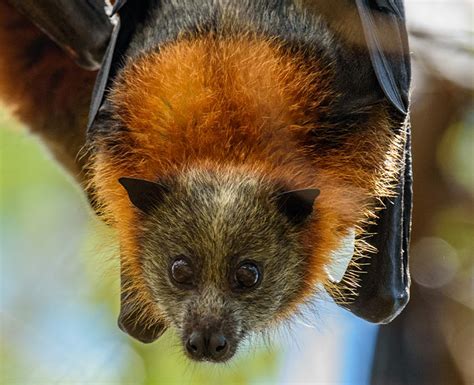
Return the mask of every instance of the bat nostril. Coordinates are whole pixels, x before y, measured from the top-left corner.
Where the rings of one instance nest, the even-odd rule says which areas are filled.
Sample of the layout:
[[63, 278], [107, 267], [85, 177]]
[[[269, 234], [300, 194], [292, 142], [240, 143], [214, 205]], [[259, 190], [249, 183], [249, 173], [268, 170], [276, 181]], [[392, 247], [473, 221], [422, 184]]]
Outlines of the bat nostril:
[[216, 346], [216, 351], [219, 352], [225, 349], [227, 345], [227, 342], [226, 344], [225, 340], [223, 344], [218, 346], [217, 348]]
[[204, 347], [204, 338], [201, 332], [193, 332], [186, 342], [186, 349], [188, 352], [192, 357], [197, 359], [201, 357], [203, 353]]
[[225, 355], [229, 349], [228, 348], [228, 343], [225, 337], [222, 333], [218, 332], [217, 333], [213, 333], [210, 338], [209, 345], [209, 352], [212, 358], [214, 359], [218, 359]]
[[222, 337], [222, 340], [219, 341], [215, 348], [216, 351], [219, 352], [225, 349], [227, 345], [227, 341]]

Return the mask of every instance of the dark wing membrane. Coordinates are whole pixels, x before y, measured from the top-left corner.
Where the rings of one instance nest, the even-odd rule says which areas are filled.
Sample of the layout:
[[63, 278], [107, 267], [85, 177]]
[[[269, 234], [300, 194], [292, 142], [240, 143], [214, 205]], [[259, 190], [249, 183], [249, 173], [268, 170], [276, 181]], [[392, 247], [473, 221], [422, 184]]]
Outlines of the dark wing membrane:
[[408, 104], [410, 80], [410, 63], [403, 0], [356, 0], [357, 8], [361, 19], [364, 32], [374, 70], [381, 87], [389, 101], [402, 113], [406, 114], [408, 110]]
[[[111, 74], [112, 62], [116, 54], [116, 48], [118, 37], [121, 27], [121, 21], [119, 17], [115, 19], [115, 25], [113, 30], [98, 74], [93, 91], [89, 113], [88, 124], [88, 131], [89, 131], [102, 104], [106, 88], [109, 83], [109, 79]], [[127, 0], [116, 0], [111, 11], [110, 17], [113, 17], [118, 14], [121, 8], [126, 4]]]
[[87, 1], [81, 0], [10, 0], [11, 4], [27, 17], [54, 41], [74, 58], [78, 64], [85, 68], [93, 70], [98, 69], [109, 40], [112, 29], [112, 25], [105, 11], [105, 0], [91, 0]]
[[89, 140], [98, 131], [94, 124], [102, 106], [109, 87], [117, 72], [124, 63], [124, 57], [135, 29], [144, 19], [153, 0], [128, 1], [126, 0], [116, 0], [111, 14], [116, 22], [105, 54], [102, 63], [94, 88], [89, 114], [89, 118], [87, 135]]
[[360, 285], [357, 298], [352, 302], [343, 306], [358, 316], [370, 322], [387, 323], [394, 319], [403, 309], [409, 300], [410, 277], [408, 267], [408, 249], [411, 225], [412, 193], [411, 142], [408, 115], [410, 76], [410, 61], [405, 24], [403, 4], [401, 0], [355, 0], [360, 15], [373, 67], [380, 85], [388, 99], [399, 112], [397, 120], [400, 124], [393, 127], [396, 131], [405, 123], [407, 137], [402, 156], [404, 163], [397, 188], [397, 197], [383, 199], [384, 209], [380, 211], [378, 220], [368, 231], [373, 236], [367, 241], [377, 249], [377, 254], [372, 257], [370, 264], [363, 266], [363, 274], [360, 274]]
[[117, 19], [106, 51], [104, 55], [101, 67], [97, 76], [92, 95], [88, 121], [88, 131], [89, 131], [102, 104], [106, 88], [109, 83], [110, 72], [117, 42], [118, 35], [120, 31], [121, 24], [120, 19]]
[[111, 11], [111, 16], [112, 16], [118, 13], [123, 6], [124, 6], [127, 1], [128, 0], [116, 0], [113, 6], [112, 13]]
[[356, 299], [343, 306], [356, 315], [368, 321], [376, 323], [387, 323], [391, 321], [401, 312], [408, 302], [410, 282], [408, 263], [408, 250], [411, 225], [412, 191], [411, 141], [409, 131], [404, 151], [405, 168], [400, 177], [396, 198], [388, 198], [384, 200], [385, 207], [380, 213], [376, 223], [369, 229], [369, 233], [375, 234], [367, 241], [377, 249], [377, 254], [371, 257], [370, 264], [363, 266], [363, 272], [360, 276], [360, 285]]

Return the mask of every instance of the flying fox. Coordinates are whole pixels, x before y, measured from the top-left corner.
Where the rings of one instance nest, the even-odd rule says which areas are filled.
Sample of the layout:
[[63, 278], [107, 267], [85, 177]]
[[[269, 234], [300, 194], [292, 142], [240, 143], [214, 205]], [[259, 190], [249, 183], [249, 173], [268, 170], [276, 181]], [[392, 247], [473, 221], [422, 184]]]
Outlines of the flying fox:
[[185, 354], [195, 361], [223, 362], [232, 358], [244, 338], [290, 321], [319, 293], [326, 290], [342, 307], [371, 322], [387, 323], [399, 314], [409, 299], [408, 247], [411, 212], [411, 158], [409, 112], [410, 61], [402, 0], [343, 0], [336, 2], [301, 0], [173, 0], [115, 1], [113, 5], [101, 1], [53, 0], [44, 1], [0, 1], [0, 97], [46, 146], [83, 189], [96, 213], [117, 232], [120, 245], [121, 283], [121, 307], [118, 324], [122, 330], [145, 344], [155, 341], [170, 327], [178, 331]]

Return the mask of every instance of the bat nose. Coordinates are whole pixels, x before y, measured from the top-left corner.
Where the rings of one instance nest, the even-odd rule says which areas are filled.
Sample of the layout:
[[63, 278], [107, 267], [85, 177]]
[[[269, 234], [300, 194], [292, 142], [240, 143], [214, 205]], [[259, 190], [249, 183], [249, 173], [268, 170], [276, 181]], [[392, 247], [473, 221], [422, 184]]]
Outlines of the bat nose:
[[229, 343], [221, 331], [193, 331], [186, 343], [186, 349], [192, 359], [200, 360], [218, 361], [225, 357], [229, 350]]
[[187, 352], [191, 355], [192, 358], [197, 359], [201, 359], [204, 353], [205, 345], [204, 339], [202, 333], [198, 331], [194, 331], [188, 339], [186, 345]]

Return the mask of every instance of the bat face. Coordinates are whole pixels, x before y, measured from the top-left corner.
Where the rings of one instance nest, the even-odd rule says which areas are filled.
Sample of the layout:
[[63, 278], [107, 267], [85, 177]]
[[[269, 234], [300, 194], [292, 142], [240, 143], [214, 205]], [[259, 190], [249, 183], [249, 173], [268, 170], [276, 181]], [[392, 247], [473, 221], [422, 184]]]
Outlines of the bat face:
[[176, 328], [181, 338], [185, 353], [193, 360], [220, 362], [231, 359], [243, 338], [251, 333], [262, 331], [285, 316], [305, 287], [308, 253], [301, 240], [313, 212], [313, 204], [318, 192], [312, 189], [280, 193], [272, 190], [272, 185], [254, 176], [232, 172], [213, 172], [193, 170], [176, 178], [171, 178], [158, 184], [136, 179], [124, 178], [120, 181], [126, 189], [130, 199], [142, 216], [140, 228], [140, 259], [144, 278], [154, 304], [168, 324]]

